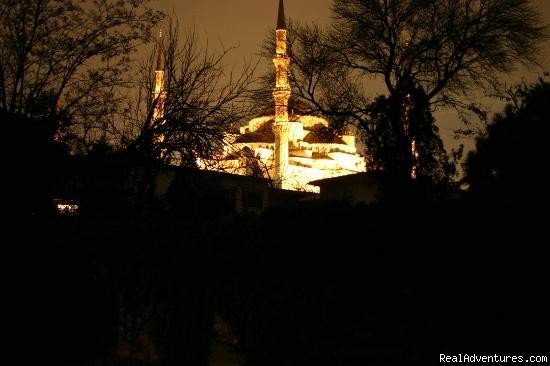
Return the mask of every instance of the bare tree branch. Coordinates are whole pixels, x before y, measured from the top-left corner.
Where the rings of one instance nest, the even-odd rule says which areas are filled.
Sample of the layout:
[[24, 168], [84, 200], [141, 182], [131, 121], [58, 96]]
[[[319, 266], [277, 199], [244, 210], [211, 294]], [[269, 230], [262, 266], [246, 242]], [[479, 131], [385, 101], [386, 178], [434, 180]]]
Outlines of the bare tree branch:
[[[137, 149], [157, 157], [162, 155], [173, 163], [190, 166], [196, 165], [197, 159], [211, 157], [223, 148], [225, 134], [233, 125], [241, 122], [251, 115], [251, 96], [256, 64], [246, 63], [239, 72], [227, 71], [224, 64], [226, 57], [233, 49], [229, 48], [216, 52], [209, 49], [208, 44], [203, 48], [194, 29], [187, 29], [181, 34], [177, 21], [170, 22], [165, 48], [165, 58], [166, 62], [164, 82], [164, 100], [149, 100], [146, 110], [142, 111], [141, 118], [142, 122], [139, 134], [130, 145], [129, 149]], [[152, 61], [144, 71], [147, 75], [143, 84], [141, 96], [147, 98], [147, 90], [152, 90]], [[156, 105], [161, 102], [165, 104], [162, 118], [155, 119], [153, 111]], [[155, 136], [162, 136], [162, 141], [155, 141]]]
[[87, 129], [93, 118], [99, 125], [107, 123], [106, 118], [110, 113], [104, 108], [119, 107], [117, 103], [123, 100], [124, 91], [120, 90], [128, 86], [127, 74], [131, 66], [132, 56], [137, 46], [151, 39], [151, 31], [162, 18], [163, 14], [148, 7], [149, 0], [120, 1], [106, 0], [87, 1], [83, 0], [4, 0], [0, 6], [0, 21], [3, 30], [0, 36], [0, 109], [13, 113], [34, 117], [62, 115], [76, 125], [78, 130]]

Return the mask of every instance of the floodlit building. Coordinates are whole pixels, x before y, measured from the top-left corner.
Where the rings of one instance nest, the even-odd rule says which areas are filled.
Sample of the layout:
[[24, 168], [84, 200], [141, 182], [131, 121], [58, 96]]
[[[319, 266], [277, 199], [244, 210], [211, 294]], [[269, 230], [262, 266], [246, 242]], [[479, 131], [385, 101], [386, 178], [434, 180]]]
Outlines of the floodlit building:
[[276, 32], [276, 47], [274, 61], [276, 77], [275, 86], [273, 90], [274, 106], [273, 114], [254, 118], [245, 126], [241, 127], [238, 134], [228, 135], [226, 139], [227, 144], [223, 155], [215, 159], [201, 162], [201, 168], [218, 170], [241, 175], [257, 175], [271, 179], [274, 186], [284, 189], [318, 192], [318, 187], [308, 183], [312, 181], [367, 171], [365, 159], [358, 154], [354, 134], [336, 135], [329, 129], [329, 122], [321, 117], [296, 113], [289, 113], [289, 100], [291, 96], [291, 89], [289, 81], [289, 69], [291, 61], [287, 51], [287, 32], [283, 0], [280, 0]]
[[[268, 114], [251, 120], [236, 133], [226, 133], [224, 151], [211, 159], [198, 161], [201, 169], [241, 175], [248, 175], [270, 179], [274, 187], [288, 190], [318, 192], [320, 188], [308, 183], [312, 181], [347, 175], [366, 171], [366, 163], [364, 157], [357, 153], [356, 139], [353, 133], [335, 134], [329, 127], [329, 121], [318, 116], [302, 114], [303, 109], [293, 108], [289, 111], [289, 102], [291, 95], [291, 89], [289, 81], [289, 69], [291, 60], [287, 52], [287, 30], [285, 18], [284, 1], [280, 0], [279, 5], [276, 34], [276, 48], [273, 60], [275, 69], [276, 79], [273, 91], [274, 107]], [[157, 102], [155, 114], [162, 113], [164, 97], [162, 90], [163, 77], [161, 73], [163, 66], [160, 60], [157, 69], [154, 96]]]

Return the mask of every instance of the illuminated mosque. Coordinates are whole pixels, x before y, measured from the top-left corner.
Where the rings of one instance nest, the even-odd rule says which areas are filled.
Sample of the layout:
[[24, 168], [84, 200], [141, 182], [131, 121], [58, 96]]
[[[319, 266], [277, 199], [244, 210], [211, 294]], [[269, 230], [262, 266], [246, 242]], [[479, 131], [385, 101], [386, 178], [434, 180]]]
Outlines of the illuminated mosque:
[[[353, 134], [336, 135], [329, 128], [329, 122], [321, 117], [289, 113], [289, 101], [291, 94], [289, 79], [290, 58], [287, 53], [287, 33], [283, 0], [280, 0], [276, 32], [276, 48], [273, 60], [276, 73], [276, 82], [273, 90], [274, 106], [274, 114], [254, 118], [241, 128], [239, 133], [226, 134], [223, 154], [208, 160], [199, 160], [200, 169], [219, 171], [241, 175], [252, 175], [271, 179], [274, 187], [289, 190], [319, 192], [319, 187], [308, 184], [313, 181], [347, 175], [366, 171], [366, 159], [357, 153], [356, 139]], [[162, 81], [157, 70], [157, 84]], [[161, 90], [156, 88], [154, 95], [158, 96]], [[161, 60], [156, 70], [163, 66]]]

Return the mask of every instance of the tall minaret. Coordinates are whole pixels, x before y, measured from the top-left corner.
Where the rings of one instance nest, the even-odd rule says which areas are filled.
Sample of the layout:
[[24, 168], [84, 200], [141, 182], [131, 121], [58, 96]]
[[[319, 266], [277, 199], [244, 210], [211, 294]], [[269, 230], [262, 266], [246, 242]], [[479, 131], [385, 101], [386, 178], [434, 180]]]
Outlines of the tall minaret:
[[275, 138], [274, 167], [274, 181], [277, 187], [281, 188], [285, 188], [287, 175], [289, 151], [289, 140], [290, 124], [288, 114], [288, 103], [291, 93], [288, 77], [290, 60], [287, 54], [287, 34], [283, 0], [280, 0], [279, 7], [276, 34], [276, 53], [273, 61], [275, 66], [276, 76], [276, 83], [273, 91], [273, 95], [275, 103], [275, 120], [273, 127]]
[[152, 97], [154, 106], [152, 123], [154, 124], [160, 119], [164, 116], [164, 112], [165, 98], [166, 94], [164, 90], [165, 59], [164, 52], [164, 48], [162, 30], [159, 33], [159, 41], [157, 63], [155, 73], [155, 78]]
[[[411, 118], [412, 112], [415, 107], [412, 95], [409, 92], [405, 97], [403, 104], [404, 122], [404, 130], [405, 138], [409, 138], [411, 134], [410, 127]], [[417, 178], [418, 168], [419, 153], [417, 149], [416, 140], [413, 135], [410, 141], [411, 147], [411, 167], [410, 176], [413, 180]]]

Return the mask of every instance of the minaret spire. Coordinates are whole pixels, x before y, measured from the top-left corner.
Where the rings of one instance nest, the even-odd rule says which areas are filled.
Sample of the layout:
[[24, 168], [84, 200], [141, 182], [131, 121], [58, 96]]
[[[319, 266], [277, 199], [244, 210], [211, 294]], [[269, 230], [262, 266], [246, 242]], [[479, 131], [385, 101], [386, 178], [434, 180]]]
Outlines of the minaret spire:
[[165, 65], [164, 45], [163, 38], [163, 34], [161, 29], [159, 32], [159, 42], [158, 51], [157, 62], [156, 71], [164, 71]]
[[278, 17], [277, 24], [277, 29], [286, 29], [285, 13], [284, 8], [284, 0], [280, 0], [279, 3]]
[[165, 61], [164, 48], [163, 35], [161, 30], [159, 33], [159, 36], [157, 62], [155, 73], [155, 79], [153, 89], [153, 93], [152, 97], [154, 106], [153, 117], [152, 123], [155, 124], [157, 120], [158, 120], [164, 117], [164, 112], [165, 94], [164, 87]]
[[289, 149], [289, 141], [290, 125], [288, 113], [288, 101], [291, 94], [291, 90], [288, 77], [289, 71], [290, 59], [287, 53], [287, 34], [284, 10], [284, 4], [283, 0], [279, 0], [279, 7], [276, 34], [276, 44], [275, 57], [273, 58], [276, 74], [276, 80], [273, 92], [275, 107], [275, 120], [273, 127], [275, 138], [274, 167], [274, 179], [277, 186], [284, 189], [288, 167]]

